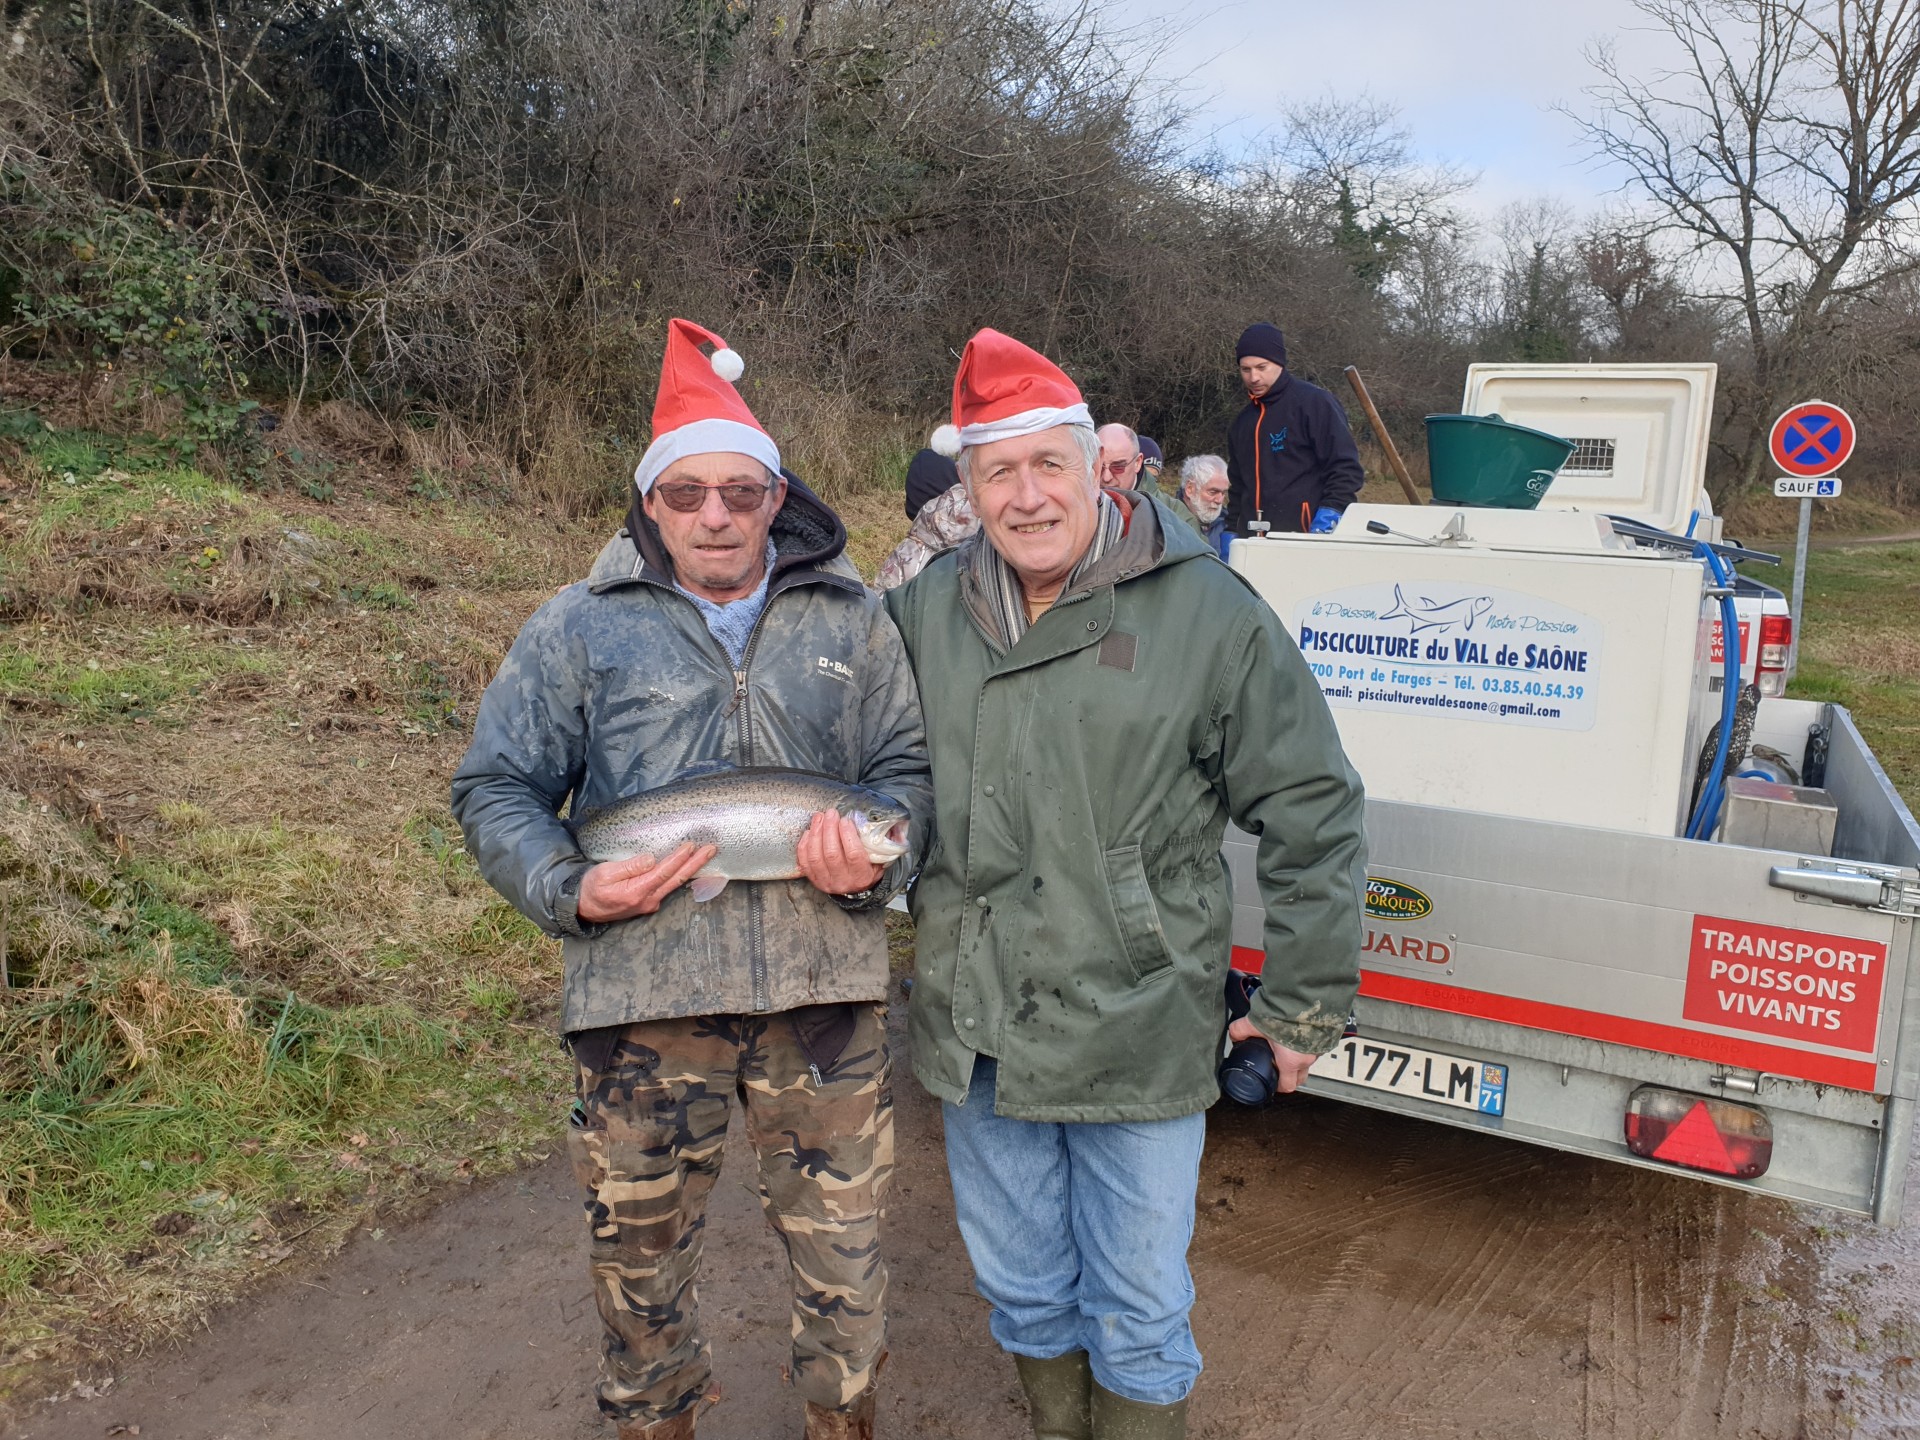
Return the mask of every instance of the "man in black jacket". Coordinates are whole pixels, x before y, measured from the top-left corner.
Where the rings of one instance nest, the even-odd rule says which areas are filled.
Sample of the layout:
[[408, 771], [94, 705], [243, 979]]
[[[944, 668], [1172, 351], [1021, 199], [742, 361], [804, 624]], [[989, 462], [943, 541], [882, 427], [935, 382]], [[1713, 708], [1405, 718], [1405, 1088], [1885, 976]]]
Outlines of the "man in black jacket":
[[1230, 425], [1228, 440], [1230, 495], [1227, 515], [1230, 530], [1242, 536], [1264, 531], [1325, 533], [1333, 528], [1341, 512], [1356, 498], [1364, 478], [1356, 446], [1340, 404], [1330, 392], [1287, 373], [1284, 337], [1276, 326], [1260, 321], [1243, 332], [1237, 347], [1239, 370], [1250, 401]]

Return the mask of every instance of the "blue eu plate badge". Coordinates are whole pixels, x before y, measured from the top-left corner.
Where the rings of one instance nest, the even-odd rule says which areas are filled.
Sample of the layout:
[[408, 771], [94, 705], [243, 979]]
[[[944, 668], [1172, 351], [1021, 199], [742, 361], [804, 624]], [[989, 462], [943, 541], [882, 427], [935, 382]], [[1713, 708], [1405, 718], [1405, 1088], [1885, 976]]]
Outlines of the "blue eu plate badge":
[[1507, 1076], [1504, 1065], [1482, 1062], [1478, 1095], [1478, 1110], [1483, 1113], [1499, 1116], [1504, 1114], [1505, 1093]]

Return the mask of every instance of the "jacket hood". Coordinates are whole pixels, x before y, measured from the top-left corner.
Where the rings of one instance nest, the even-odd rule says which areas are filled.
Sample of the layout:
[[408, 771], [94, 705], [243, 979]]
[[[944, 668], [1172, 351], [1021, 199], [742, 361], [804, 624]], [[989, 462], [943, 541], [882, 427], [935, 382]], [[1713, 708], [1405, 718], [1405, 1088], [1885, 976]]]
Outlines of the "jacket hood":
[[1103, 492], [1129, 513], [1127, 529], [1120, 540], [1081, 579], [1073, 593], [1084, 593], [1106, 585], [1118, 584], [1159, 568], [1209, 556], [1212, 552], [1160, 497], [1131, 490], [1108, 490]]
[[[769, 588], [770, 594], [795, 572], [809, 569], [838, 582], [852, 582], [847, 588], [861, 588], [858, 571], [845, 556], [846, 530], [838, 516], [798, 478], [783, 470], [788, 487], [786, 498], [769, 531], [776, 556]], [[596, 591], [618, 583], [645, 580], [669, 586], [676, 584], [672, 560], [653, 521], [647, 516], [637, 491], [631, 502], [625, 526], [598, 555], [587, 582]]]

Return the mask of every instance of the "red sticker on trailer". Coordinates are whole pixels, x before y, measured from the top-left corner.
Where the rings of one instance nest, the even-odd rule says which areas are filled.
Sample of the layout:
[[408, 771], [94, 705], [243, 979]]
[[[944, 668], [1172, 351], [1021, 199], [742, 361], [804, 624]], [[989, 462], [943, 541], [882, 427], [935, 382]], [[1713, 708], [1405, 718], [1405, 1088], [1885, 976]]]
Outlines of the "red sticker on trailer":
[[1888, 947], [1878, 942], [1698, 915], [1694, 918], [1683, 1014], [1688, 1020], [1864, 1053], [1875, 1051]]

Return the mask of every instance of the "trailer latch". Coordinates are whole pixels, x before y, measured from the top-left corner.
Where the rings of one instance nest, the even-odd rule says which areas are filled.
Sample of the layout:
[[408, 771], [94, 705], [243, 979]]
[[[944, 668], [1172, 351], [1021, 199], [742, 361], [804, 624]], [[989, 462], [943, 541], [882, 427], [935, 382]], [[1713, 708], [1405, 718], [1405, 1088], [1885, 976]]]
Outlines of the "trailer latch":
[[1769, 885], [1792, 892], [1801, 899], [1848, 906], [1905, 917], [1920, 916], [1920, 883], [1900, 872], [1881, 867], [1847, 864], [1835, 861], [1803, 862], [1800, 867], [1776, 866], [1769, 871]]

